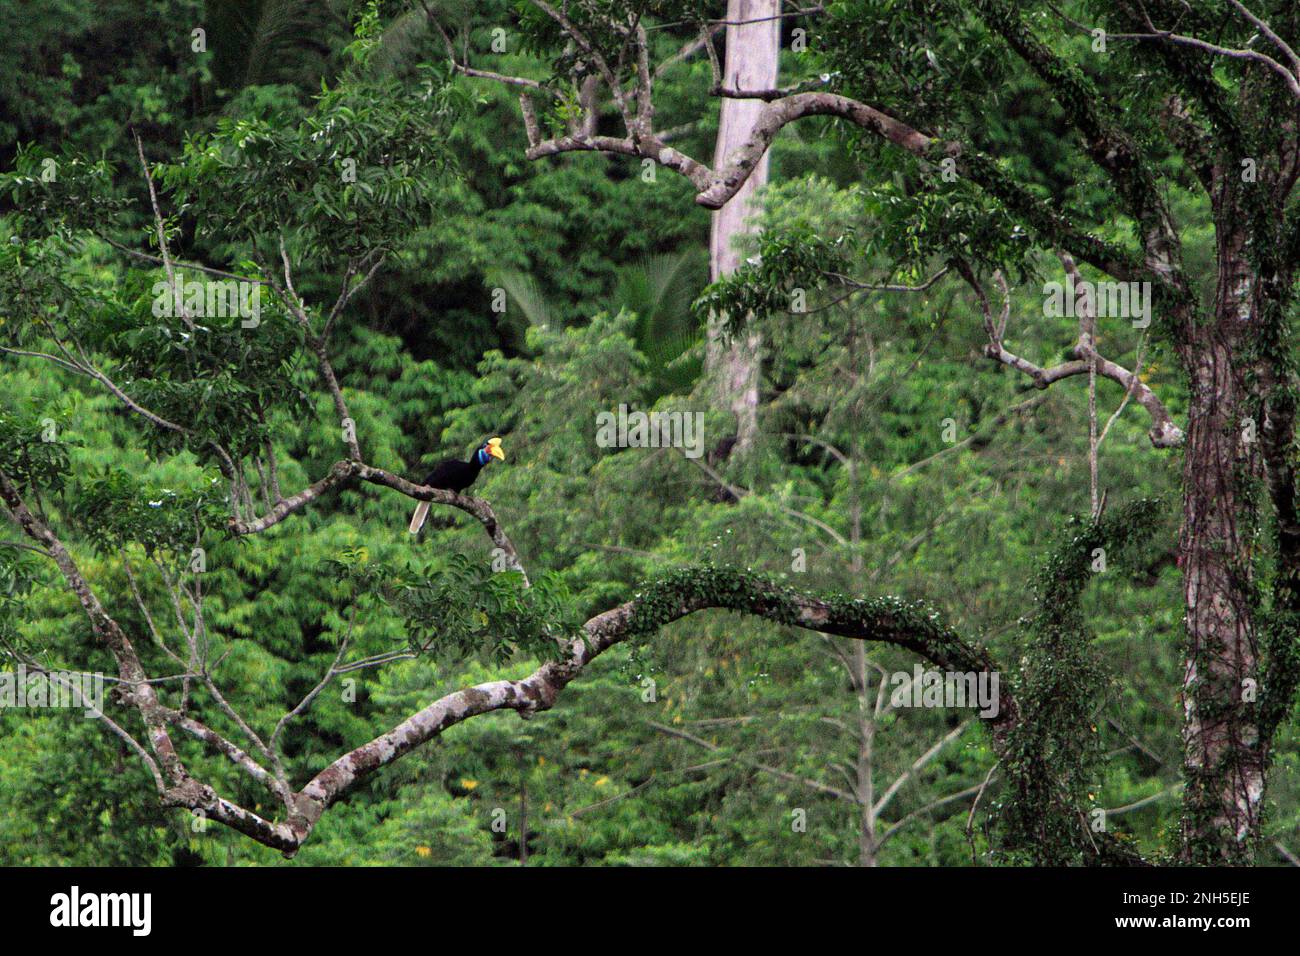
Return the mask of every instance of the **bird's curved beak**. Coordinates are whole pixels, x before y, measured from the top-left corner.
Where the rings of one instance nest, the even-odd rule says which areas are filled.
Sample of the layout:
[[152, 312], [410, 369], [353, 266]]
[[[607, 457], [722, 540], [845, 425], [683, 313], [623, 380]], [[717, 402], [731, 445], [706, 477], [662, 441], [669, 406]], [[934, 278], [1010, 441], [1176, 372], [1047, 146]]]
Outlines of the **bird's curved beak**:
[[497, 438], [488, 440], [486, 448], [489, 455], [503, 461], [505, 460], [505, 456], [501, 447], [501, 439]]

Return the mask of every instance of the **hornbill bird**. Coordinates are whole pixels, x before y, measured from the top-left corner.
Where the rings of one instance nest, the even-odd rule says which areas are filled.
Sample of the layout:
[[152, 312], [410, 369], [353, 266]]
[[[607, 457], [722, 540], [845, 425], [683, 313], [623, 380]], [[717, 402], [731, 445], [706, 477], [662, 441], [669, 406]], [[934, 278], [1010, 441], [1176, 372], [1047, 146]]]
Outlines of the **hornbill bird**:
[[[492, 437], [479, 446], [469, 460], [447, 459], [438, 462], [421, 483], [425, 486], [459, 493], [473, 484], [482, 468], [494, 458], [501, 460], [505, 458], [499, 437]], [[417, 534], [425, 522], [429, 509], [429, 501], [419, 501], [409, 525], [409, 533]]]

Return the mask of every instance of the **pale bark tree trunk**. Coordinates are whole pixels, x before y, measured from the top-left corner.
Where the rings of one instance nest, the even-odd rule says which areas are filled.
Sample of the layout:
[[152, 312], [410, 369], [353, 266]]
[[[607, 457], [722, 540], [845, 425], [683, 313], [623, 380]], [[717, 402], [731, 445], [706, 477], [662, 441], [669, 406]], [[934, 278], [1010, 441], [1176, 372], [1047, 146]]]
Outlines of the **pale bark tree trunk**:
[[[851, 682], [858, 699], [858, 747], [856, 757], [856, 791], [860, 806], [859, 833], [859, 867], [876, 867], [878, 847], [875, 809], [874, 774], [874, 745], [879, 697], [874, 708], [870, 699], [866, 650], [858, 641], [851, 649]], [[861, 454], [859, 436], [855, 434], [849, 455], [851, 572], [855, 587], [860, 585], [864, 570], [862, 547], [862, 510], [858, 480], [858, 464]], [[850, 366], [854, 371], [856, 393], [861, 396], [864, 377], [859, 370], [856, 342], [856, 324], [852, 324], [849, 342]], [[855, 403], [855, 414], [861, 416], [861, 400]], [[882, 673], [879, 693], [883, 694], [885, 678]]]
[[[776, 87], [780, 46], [780, 0], [728, 0], [723, 84], [726, 88], [747, 90], [770, 89]], [[757, 414], [762, 338], [748, 327], [729, 342], [722, 341], [720, 315], [710, 319], [707, 368], [720, 403], [730, 409], [736, 417], [737, 439], [732, 452], [742, 454], [752, 446], [757, 436]], [[735, 196], [713, 215], [711, 239], [711, 279], [715, 281], [735, 271], [740, 262], [739, 240], [754, 230], [746, 221], [758, 211], [752, 197], [768, 180], [769, 154], [765, 150], [751, 176]], [[716, 162], [721, 163], [749, 138], [765, 104], [762, 100], [721, 98], [719, 129], [715, 152]]]
[[[874, 742], [876, 726], [867, 680], [866, 649], [858, 641], [852, 649], [852, 681], [858, 697], [858, 749], [856, 763], [856, 786], [860, 809], [859, 832], [859, 867], [875, 867], [877, 863], [877, 842], [874, 781]], [[882, 690], [885, 679], [881, 674]]]
[[528, 866], [528, 805], [527, 770], [521, 766], [520, 813], [520, 866]]

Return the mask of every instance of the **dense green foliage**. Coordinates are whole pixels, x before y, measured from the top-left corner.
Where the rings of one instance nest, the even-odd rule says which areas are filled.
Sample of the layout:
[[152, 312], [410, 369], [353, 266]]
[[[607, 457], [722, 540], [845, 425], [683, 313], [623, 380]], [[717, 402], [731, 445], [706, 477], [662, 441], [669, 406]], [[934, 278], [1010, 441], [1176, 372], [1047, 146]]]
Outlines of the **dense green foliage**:
[[[733, 280], [705, 290], [709, 219], [682, 178], [597, 153], [529, 163], [514, 92], [447, 71], [440, 41], [404, 4], [232, 2], [47, 3], [48, 16], [0, 12], [0, 345], [31, 354], [73, 340], [136, 401], [182, 429], [160, 429], [130, 412], [97, 381], [31, 355], [0, 354], [0, 465], [51, 523], [154, 673], [178, 673], [172, 649], [196, 617], [169, 585], [201, 595], [215, 683], [264, 734], [312, 690], [340, 652], [392, 662], [343, 674], [283, 736], [284, 761], [295, 784], [455, 688], [530, 673], [590, 616], [640, 595], [635, 639], [610, 651], [529, 722], [505, 711], [461, 723], [329, 810], [293, 862], [226, 829], [158, 808], [149, 776], [127, 745], [78, 714], [0, 709], [0, 864], [160, 865], [851, 864], [861, 862], [862, 807], [841, 797], [866, 780], [880, 805], [875, 863], [929, 865], [1078, 862], [1079, 819], [1106, 810], [1103, 840], [1157, 858], [1177, 820], [1181, 614], [1174, 523], [1150, 502], [1177, 498], [1180, 460], [1151, 448], [1142, 411], [1129, 402], [1099, 454], [1108, 511], [1090, 519], [1084, 379], [1042, 391], [986, 358], [978, 305], [957, 282], [906, 295], [856, 290], [827, 272], [918, 285], [959, 246], [980, 269], [1008, 269], [1017, 349], [1047, 365], [1072, 344], [1069, 326], [1042, 319], [1041, 279], [1051, 265], [1003, 208], [961, 182], [917, 189], [917, 162], [811, 119], [778, 139], [756, 258]], [[1134, 224], [1101, 221], [1100, 178], [1025, 106], [1045, 97], [954, 3], [851, 0], [806, 52], [788, 54], [791, 77], [832, 73], [834, 88], [866, 98], [907, 95], [932, 129], [985, 112], [990, 167], [1116, 244]], [[319, 480], [347, 451], [312, 351], [351, 260], [384, 265], [333, 322], [331, 351], [366, 462], [410, 478], [496, 434], [508, 450], [472, 490], [492, 503], [532, 578], [494, 568], [491, 543], [468, 515], [434, 506], [424, 535], [408, 535], [409, 498], [361, 484], [331, 492], [261, 535], [232, 536], [220, 452], [274, 460], [286, 495]], [[864, 616], [903, 609], [914, 636], [960, 635], [1004, 661], [1026, 717], [1001, 765], [973, 710], [879, 705], [918, 658], [896, 647], [867, 644], [863, 687], [853, 687], [855, 642], [715, 609], [663, 626], [655, 611], [696, 586], [748, 592], [759, 580], [826, 596]], [[53, 666], [116, 673], [57, 569], [0, 517], [0, 661], [33, 654]], [[204, 316], [195, 330], [153, 308], [164, 266], [120, 251], [160, 253], [133, 130], [149, 160], [176, 258], [279, 284], [282, 227], [309, 329], [268, 293], [255, 329], [233, 316]], [[702, 319], [712, 307], [751, 319], [766, 341], [759, 447], [743, 461], [716, 453], [733, 424], [711, 404], [702, 375]], [[568, 68], [549, 21], [488, 0], [458, 5], [478, 66], [540, 77]], [[706, 456], [596, 446], [594, 416], [620, 406], [705, 413]], [[675, 144], [705, 157], [717, 125], [707, 63], [692, 59], [662, 77], [658, 126], [689, 125]], [[1262, 862], [1280, 862], [1300, 819], [1294, 732], [1281, 717]], [[1118, 323], [1100, 333], [1110, 357], [1140, 369], [1178, 418], [1187, 402], [1167, 348]], [[192, 739], [177, 744], [216, 787], [269, 816], [275, 802]], [[240, 728], [195, 686], [193, 707], [233, 740]], [[1170, 198], [1188, 221], [1204, 221], [1206, 201], [1190, 189]], [[690, 21], [701, 4], [656, 3], [658, 22]], [[1191, 230], [1187, 261], [1212, 260], [1209, 230]], [[1098, 384], [1103, 425], [1124, 396], [1115, 383]], [[665, 53], [693, 36], [685, 22], [658, 32]], [[210, 53], [192, 53], [190, 29], [203, 23]], [[507, 52], [492, 50], [491, 24], [508, 25]], [[1154, 162], [1177, 162], [1146, 130]], [[173, 706], [191, 688], [162, 685]]]

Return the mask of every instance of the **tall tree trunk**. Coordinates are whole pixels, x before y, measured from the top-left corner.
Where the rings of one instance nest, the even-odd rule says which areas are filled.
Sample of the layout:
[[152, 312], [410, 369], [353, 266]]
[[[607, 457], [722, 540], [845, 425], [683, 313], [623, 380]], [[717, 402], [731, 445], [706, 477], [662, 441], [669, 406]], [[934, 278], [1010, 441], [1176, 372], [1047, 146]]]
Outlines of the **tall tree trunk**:
[[[874, 748], [877, 710], [870, 699], [865, 642], [855, 641], [851, 650], [851, 678], [858, 700], [856, 772], [856, 794], [859, 805], [859, 867], [876, 867], [879, 847], [874, 803]], [[851, 565], [853, 587], [860, 587], [864, 570], [864, 560], [862, 548], [862, 507], [858, 477], [862, 450], [859, 434], [855, 431], [848, 456]], [[854, 392], [861, 397], [866, 376], [860, 369], [857, 353], [857, 324], [851, 320], [848, 343], [849, 365], [855, 378]], [[854, 414], [860, 421], [862, 413], [862, 402], [860, 398], [854, 402]], [[883, 693], [885, 677], [882, 673], [878, 693]]]
[[1257, 702], [1252, 690], [1260, 676], [1252, 593], [1252, 563], [1256, 539], [1260, 425], [1248, 419], [1245, 342], [1257, 313], [1256, 284], [1244, 256], [1244, 235], [1224, 226], [1220, 217], [1219, 278], [1213, 320], [1194, 330], [1185, 346], [1191, 392], [1184, 469], [1183, 524], [1181, 538], [1187, 642], [1183, 683], [1184, 753], [1183, 856], [1191, 863], [1247, 863], [1252, 857], [1262, 807], [1266, 742], [1261, 739]]
[[[878, 846], [874, 804], [874, 743], [876, 727], [874, 709], [870, 700], [865, 643], [857, 640], [851, 649], [852, 679], [858, 698], [858, 748], [856, 758], [856, 793], [859, 805], [859, 867], [876, 867]], [[881, 675], [879, 680], [884, 681], [885, 677]]]
[[[750, 90], [776, 87], [780, 46], [780, 0], [728, 0], [723, 83], [726, 88]], [[757, 412], [762, 338], [749, 328], [726, 343], [720, 333], [722, 317], [712, 316], [708, 332], [707, 368], [720, 402], [736, 415], [737, 439], [732, 452], [744, 454], [757, 438]], [[765, 150], [755, 170], [733, 199], [713, 214], [711, 241], [711, 279], [715, 281], [733, 272], [741, 262], [736, 240], [752, 231], [745, 221], [758, 211], [751, 198], [768, 180], [769, 156]], [[760, 100], [722, 98], [715, 161], [720, 167], [750, 136], [764, 103]]]

